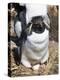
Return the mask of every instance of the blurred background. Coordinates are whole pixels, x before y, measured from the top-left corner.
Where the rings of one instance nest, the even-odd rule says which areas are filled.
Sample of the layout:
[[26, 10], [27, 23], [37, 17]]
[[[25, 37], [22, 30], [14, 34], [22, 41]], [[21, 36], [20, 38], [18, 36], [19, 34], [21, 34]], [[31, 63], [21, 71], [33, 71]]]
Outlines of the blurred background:
[[[59, 22], [58, 24], [59, 20], [58, 22], [59, 18], [59, 6], [57, 5], [48, 5], [48, 13], [50, 20], [51, 23], [50, 24], [49, 41], [49, 58], [47, 66], [46, 64], [46, 69], [45, 70], [43, 69], [39, 69], [38, 73], [36, 70], [35, 72], [30, 69], [25, 68], [24, 66], [20, 64], [19, 67], [15, 62], [15, 61], [13, 53], [14, 53], [11, 49], [9, 43], [8, 44], [9, 53], [8, 54], [8, 72], [9, 70], [8, 74], [12, 76], [23, 76], [27, 75], [25, 76], [32, 75], [40, 75], [44, 74], [42, 75], [51, 74], [58, 74], [59, 68], [59, 64], [58, 57], [59, 59], [58, 50], [58, 35], [59, 31], [58, 33], [59, 29], [58, 31], [59, 27]], [[10, 39], [11, 36], [15, 37], [16, 35], [14, 31], [14, 18], [16, 17], [17, 13], [20, 9], [21, 12], [24, 8], [25, 7], [19, 7], [21, 8], [15, 7], [19, 4], [17, 3], [11, 3], [13, 4], [9, 3], [8, 6], [8, 42], [11, 41], [11, 37]], [[13, 46], [16, 44], [11, 44]]]

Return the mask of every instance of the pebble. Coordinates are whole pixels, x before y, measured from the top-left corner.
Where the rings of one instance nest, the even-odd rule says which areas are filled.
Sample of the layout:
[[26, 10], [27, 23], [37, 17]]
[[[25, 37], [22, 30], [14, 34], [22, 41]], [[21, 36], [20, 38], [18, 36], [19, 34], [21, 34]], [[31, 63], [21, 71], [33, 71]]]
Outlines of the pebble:
[[40, 64], [37, 64], [33, 66], [32, 69], [35, 70], [39, 70]]

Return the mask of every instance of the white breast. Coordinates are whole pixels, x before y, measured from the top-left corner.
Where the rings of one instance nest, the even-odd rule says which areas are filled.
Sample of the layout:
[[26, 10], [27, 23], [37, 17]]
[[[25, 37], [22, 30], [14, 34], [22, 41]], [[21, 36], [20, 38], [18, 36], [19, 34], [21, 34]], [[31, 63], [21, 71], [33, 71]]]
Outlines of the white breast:
[[43, 33], [39, 34], [38, 34], [34, 32], [33, 31], [32, 35], [27, 37], [27, 41], [26, 42], [23, 46], [23, 53], [21, 54], [26, 55], [24, 56], [28, 58], [26, 59], [37, 60], [39, 61], [40, 59], [41, 63], [44, 63], [48, 58], [49, 53], [48, 55], [48, 50], [49, 36], [49, 32], [46, 28], [45, 31]]
[[22, 29], [21, 24], [20, 20], [19, 22], [18, 20], [15, 25], [15, 31], [17, 36], [20, 37]]

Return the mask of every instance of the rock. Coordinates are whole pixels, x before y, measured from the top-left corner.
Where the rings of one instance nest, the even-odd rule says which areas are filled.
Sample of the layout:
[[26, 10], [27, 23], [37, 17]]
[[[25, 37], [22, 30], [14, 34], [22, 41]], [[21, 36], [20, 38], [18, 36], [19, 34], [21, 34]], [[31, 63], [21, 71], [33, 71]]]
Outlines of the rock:
[[32, 67], [33, 70], [37, 70], [38, 72], [40, 65], [41, 64], [37, 64]]

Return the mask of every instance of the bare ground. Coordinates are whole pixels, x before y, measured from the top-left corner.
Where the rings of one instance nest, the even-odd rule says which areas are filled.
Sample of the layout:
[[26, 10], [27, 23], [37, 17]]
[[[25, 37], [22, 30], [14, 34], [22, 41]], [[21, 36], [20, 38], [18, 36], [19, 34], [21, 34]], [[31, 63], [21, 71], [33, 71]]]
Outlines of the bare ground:
[[[26, 68], [26, 67], [21, 64], [19, 65], [20, 66], [16, 65], [13, 54], [13, 52], [12, 50], [10, 55], [11, 63], [11, 69], [10, 67], [11, 71], [11, 76], [28, 76], [39, 75], [43, 75], [54, 74], [58, 74], [58, 43], [53, 40], [49, 42], [49, 59], [45, 69], [42, 68], [42, 70], [40, 67], [38, 71], [34, 71], [31, 69]], [[9, 65], [10, 65], [10, 64], [9, 63]]]

